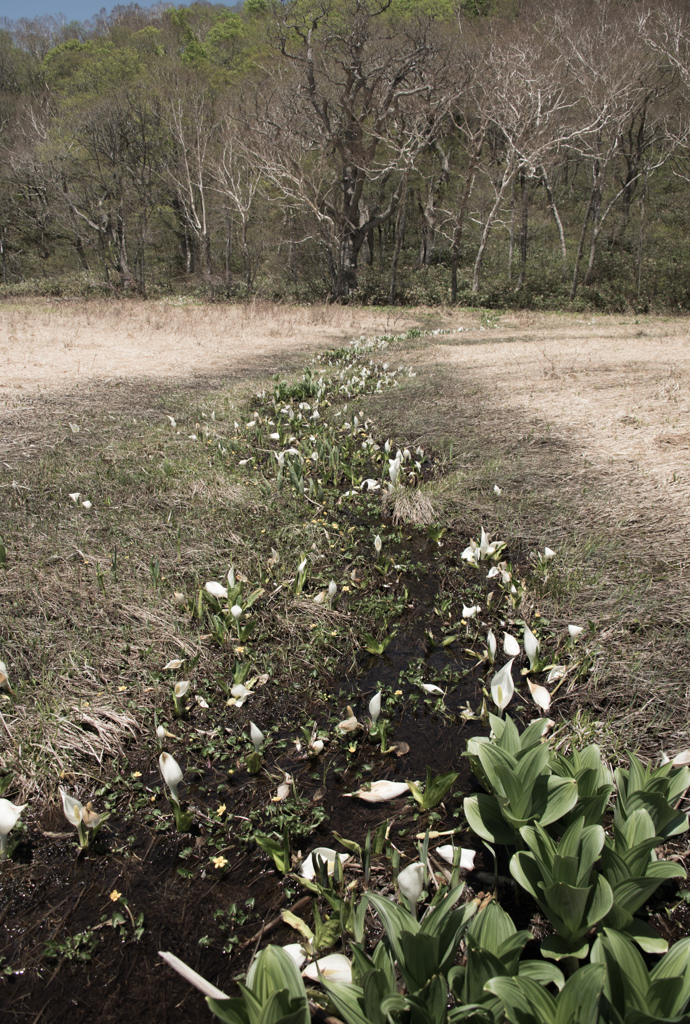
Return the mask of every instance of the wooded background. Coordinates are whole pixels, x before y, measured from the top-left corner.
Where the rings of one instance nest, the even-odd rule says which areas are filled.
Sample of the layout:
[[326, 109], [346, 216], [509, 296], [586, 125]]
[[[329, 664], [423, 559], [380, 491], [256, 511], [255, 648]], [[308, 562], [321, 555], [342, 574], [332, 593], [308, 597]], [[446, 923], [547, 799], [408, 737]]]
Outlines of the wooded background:
[[241, 8], [197, 3], [185, 8], [122, 6], [85, 23], [5, 18], [0, 29], [0, 294], [202, 294], [216, 298], [258, 295], [279, 299], [529, 306], [534, 308], [687, 309], [690, 304], [690, 17], [687, 3], [624, 0], [349, 0], [247, 0]]

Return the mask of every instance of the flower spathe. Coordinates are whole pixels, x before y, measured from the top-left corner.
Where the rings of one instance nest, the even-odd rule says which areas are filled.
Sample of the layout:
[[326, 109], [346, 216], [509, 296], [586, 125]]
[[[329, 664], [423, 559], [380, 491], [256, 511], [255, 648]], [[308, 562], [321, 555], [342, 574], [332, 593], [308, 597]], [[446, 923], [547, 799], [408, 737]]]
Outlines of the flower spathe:
[[171, 967], [187, 981], [200, 991], [205, 996], [217, 1000], [228, 1000], [228, 996], [205, 979], [185, 963], [171, 953], [159, 951], [159, 955]]
[[503, 649], [505, 654], [512, 658], [519, 656], [520, 652], [520, 647], [518, 642], [510, 633], [504, 633], [504, 640]]
[[183, 778], [183, 774], [179, 765], [172, 755], [166, 752], [162, 752], [159, 758], [159, 767], [161, 775], [170, 792], [172, 800], [179, 805], [180, 803], [177, 791], [179, 785]]
[[62, 800], [63, 810], [66, 820], [75, 827], [79, 828], [82, 823], [82, 816], [83, 806], [80, 801], [68, 794], [64, 789], [60, 788], [60, 793]]
[[4, 798], [0, 798], [0, 860], [6, 856], [7, 844], [7, 838], [9, 833], [16, 824], [22, 812], [28, 804], [16, 805]]
[[551, 696], [549, 692], [545, 687], [528, 680], [528, 685], [533, 699], [536, 705], [544, 711], [548, 711], [551, 703]]
[[372, 722], [376, 724], [380, 715], [382, 698], [381, 691], [378, 691], [372, 698], [369, 703], [369, 711]]
[[321, 978], [328, 981], [352, 984], [352, 966], [349, 960], [343, 954], [335, 953], [322, 958], [310, 964], [302, 972], [302, 977], [318, 982]]
[[[460, 848], [460, 852], [459, 869], [465, 871], [473, 871], [474, 865], [476, 855], [476, 851], [471, 849]], [[449, 844], [436, 848], [435, 853], [448, 863], [452, 865], [458, 849], [452, 845]]]
[[416, 862], [409, 865], [399, 873], [397, 880], [398, 887], [403, 896], [415, 907], [422, 893], [424, 882], [424, 875], [425, 871], [424, 866], [421, 862]]
[[221, 584], [214, 581], [210, 581], [205, 583], [204, 589], [212, 596], [219, 600], [227, 598], [228, 594], [227, 588]]
[[316, 873], [316, 857], [326, 865], [328, 875], [334, 874], [336, 858], [340, 858], [341, 864], [344, 864], [350, 859], [348, 854], [339, 853], [330, 848], [319, 847], [314, 850], [305, 858], [300, 868], [300, 875], [308, 880], [313, 880]]
[[369, 803], [377, 803], [388, 802], [401, 796], [409, 790], [409, 785], [405, 782], [394, 782], [387, 780], [380, 780], [372, 783], [369, 789], [362, 789], [343, 795], [349, 797], [357, 797]]
[[259, 753], [261, 745], [264, 741], [264, 735], [260, 729], [252, 722], [250, 722], [250, 737], [256, 753]]
[[512, 659], [496, 673], [491, 682], [491, 693], [492, 699], [501, 712], [503, 711], [513, 697], [514, 691], [514, 686], [512, 678], [512, 667], [514, 659]]
[[540, 649], [540, 644], [537, 638], [532, 632], [529, 627], [525, 624], [523, 640], [525, 649], [530, 665], [530, 669], [532, 669], [538, 657]]
[[190, 680], [181, 680], [175, 684], [174, 689], [174, 694], [177, 699], [182, 698], [187, 692], [189, 688], [190, 684]]

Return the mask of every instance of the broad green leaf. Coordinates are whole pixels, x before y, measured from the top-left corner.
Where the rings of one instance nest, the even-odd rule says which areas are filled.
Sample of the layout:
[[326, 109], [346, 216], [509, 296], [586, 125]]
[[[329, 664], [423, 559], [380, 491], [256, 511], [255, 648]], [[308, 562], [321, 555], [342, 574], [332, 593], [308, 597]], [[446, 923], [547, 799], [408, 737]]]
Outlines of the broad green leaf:
[[578, 795], [577, 784], [575, 780], [561, 779], [555, 776], [540, 776], [535, 783], [535, 796], [540, 785], [546, 784], [546, 797], [544, 809], [539, 818], [540, 824], [545, 827], [562, 817], [576, 805]]
[[250, 1024], [250, 1018], [247, 1011], [247, 1004], [244, 998], [232, 998], [224, 1000], [216, 1000], [206, 996], [206, 1002], [213, 1013], [218, 1019], [226, 1024]]
[[542, 960], [525, 960], [520, 963], [518, 969], [518, 974], [520, 978], [527, 978], [539, 984], [543, 985], [554, 984], [559, 991], [562, 989], [565, 983], [565, 978], [562, 972], [552, 963]]
[[[561, 937], [567, 940], [578, 933], [585, 922], [585, 913], [592, 887], [580, 888], [557, 882], [544, 888], [540, 905], [548, 907], [548, 915]], [[556, 922], [559, 918], [562, 923], [560, 928]]]
[[342, 982], [333, 982], [323, 979], [322, 984], [341, 1018], [348, 1024], [370, 1024], [370, 1019], [365, 1011], [363, 989], [356, 985]]
[[590, 959], [592, 963], [604, 964], [606, 968], [605, 992], [608, 999], [623, 1018], [628, 1008], [646, 1009], [646, 998], [649, 987], [649, 976], [644, 962], [640, 954], [632, 942], [622, 934], [605, 927], [592, 946]]
[[499, 999], [503, 1005], [509, 1021], [513, 1024], [556, 1024], [556, 1000], [542, 986], [528, 978], [511, 979], [500, 977], [495, 977], [487, 982], [485, 989]]
[[273, 992], [285, 989], [290, 999], [303, 999], [307, 1015], [306, 1022], [308, 1023], [308, 1007], [303, 980], [293, 960], [281, 947], [269, 945], [258, 954], [247, 975], [247, 986], [261, 1003], [265, 1003]]
[[491, 843], [498, 843], [504, 845], [512, 845], [517, 840], [516, 832], [505, 820], [500, 810], [498, 802], [495, 797], [487, 794], [476, 794], [463, 800], [464, 812], [469, 826], [475, 834]]
[[590, 964], [581, 968], [570, 977], [558, 997], [555, 1024], [599, 1024], [599, 1004], [605, 980], [605, 968], [598, 964]]

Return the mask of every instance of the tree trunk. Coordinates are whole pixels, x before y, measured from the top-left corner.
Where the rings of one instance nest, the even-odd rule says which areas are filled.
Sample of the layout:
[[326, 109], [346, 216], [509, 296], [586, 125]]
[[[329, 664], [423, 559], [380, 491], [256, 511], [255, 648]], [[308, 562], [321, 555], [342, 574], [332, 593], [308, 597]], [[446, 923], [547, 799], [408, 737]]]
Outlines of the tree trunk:
[[396, 231], [396, 238], [391, 270], [391, 275], [389, 296], [389, 300], [391, 305], [395, 304], [395, 298], [397, 282], [397, 276], [400, 252], [403, 244], [406, 218], [406, 196], [404, 191], [403, 196], [398, 208], [395, 227]]
[[559, 238], [561, 253], [561, 259], [562, 269], [561, 273], [563, 282], [567, 280], [567, 251], [563, 225], [557, 208], [554, 199], [550, 185], [544, 168], [542, 168], [542, 175], [549, 207], [557, 227]]
[[451, 302], [455, 303], [457, 299], [457, 274], [459, 262], [459, 254], [466, 212], [475, 181], [476, 165], [479, 154], [474, 152], [467, 174], [461, 202], [456, 217], [453, 233], [451, 256]]
[[530, 189], [530, 181], [523, 172], [520, 179], [521, 199], [521, 218], [520, 241], [520, 262], [518, 279], [516, 285], [516, 291], [520, 290], [524, 284], [528, 247], [528, 221]]

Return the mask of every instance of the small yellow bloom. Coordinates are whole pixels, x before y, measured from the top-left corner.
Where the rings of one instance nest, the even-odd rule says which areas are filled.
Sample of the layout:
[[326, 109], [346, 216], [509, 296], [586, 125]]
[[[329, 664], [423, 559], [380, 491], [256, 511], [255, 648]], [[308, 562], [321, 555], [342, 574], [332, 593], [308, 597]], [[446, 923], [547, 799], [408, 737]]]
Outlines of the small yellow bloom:
[[245, 646], [239, 646], [234, 648], [234, 653], [239, 654], [241, 654], [245, 652], [246, 648]]
[[116, 902], [122, 897], [122, 893], [117, 891], [118, 890], [114, 889], [110, 894], [110, 901]]
[[399, 689], [395, 691], [395, 695], [402, 695], [403, 691], [400, 689]]
[[132, 773], [132, 778], [136, 778], [134, 779], [141, 777], [142, 773], [138, 771], [136, 771]]
[[224, 804], [220, 804], [215, 813], [219, 816], [220, 816], [225, 813], [226, 809], [226, 805]]
[[210, 858], [215, 868], [218, 869], [225, 867], [228, 863], [227, 859], [224, 856], [220, 855], [219, 856]]
[[350, 753], [355, 753], [357, 749], [357, 745], [356, 744], [353, 744], [349, 745], [348, 749]]

